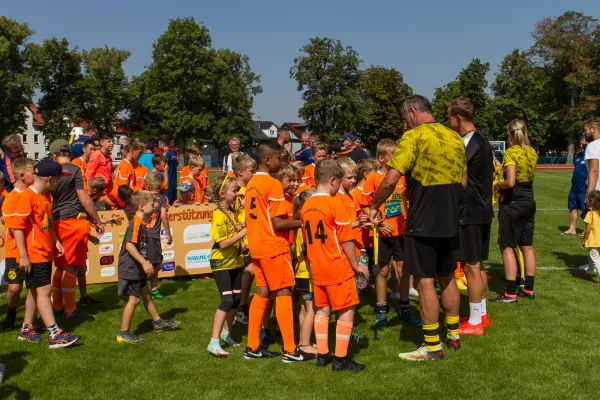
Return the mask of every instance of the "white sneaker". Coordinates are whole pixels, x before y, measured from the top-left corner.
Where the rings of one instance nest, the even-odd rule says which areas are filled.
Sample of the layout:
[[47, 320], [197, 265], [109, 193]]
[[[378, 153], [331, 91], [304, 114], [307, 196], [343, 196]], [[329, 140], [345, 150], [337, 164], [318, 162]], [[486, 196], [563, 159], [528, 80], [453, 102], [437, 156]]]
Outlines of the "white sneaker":
[[210, 353], [218, 357], [224, 357], [229, 355], [229, 353], [223, 350], [218, 342], [213, 344], [212, 342], [208, 345], [207, 349]]
[[418, 298], [419, 297], [419, 293], [418, 292], [415, 288], [411, 287], [409, 290], [409, 296], [416, 297]]
[[400, 293], [398, 292], [391, 292], [390, 295], [390, 299], [400, 299]]

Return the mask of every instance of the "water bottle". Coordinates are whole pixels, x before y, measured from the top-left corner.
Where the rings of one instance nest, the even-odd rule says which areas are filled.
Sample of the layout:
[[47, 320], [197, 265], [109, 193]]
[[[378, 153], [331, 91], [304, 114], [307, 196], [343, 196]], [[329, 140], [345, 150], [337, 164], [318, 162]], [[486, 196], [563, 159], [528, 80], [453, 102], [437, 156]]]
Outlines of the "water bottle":
[[[364, 274], [360, 273], [357, 273], [356, 276], [355, 284], [356, 288], [360, 289], [364, 289], [367, 286], [368, 282], [367, 278]], [[368, 265], [369, 259], [365, 249], [362, 249], [360, 253], [359, 261], [359, 265], [363, 266], [368, 267]]]

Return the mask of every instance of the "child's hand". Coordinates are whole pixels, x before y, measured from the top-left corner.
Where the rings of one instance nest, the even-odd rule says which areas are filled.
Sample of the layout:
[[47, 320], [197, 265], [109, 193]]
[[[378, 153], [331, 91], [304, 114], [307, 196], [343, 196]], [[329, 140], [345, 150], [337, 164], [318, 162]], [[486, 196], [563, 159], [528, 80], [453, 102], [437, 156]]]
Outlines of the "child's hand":
[[181, 204], [177, 202], [172, 205], [177, 208], [178, 206], [179, 208]]
[[56, 241], [56, 245], [55, 246], [57, 251], [57, 255], [60, 257], [64, 255], [64, 249], [62, 245], [59, 241]]
[[167, 232], [167, 244], [170, 245], [173, 243], [173, 239], [171, 234], [169, 233], [171, 232]]
[[357, 274], [359, 273], [364, 275], [367, 281], [369, 278], [369, 271], [367, 266], [359, 264], [355, 271]]
[[148, 278], [149, 278], [154, 274], [154, 270], [152, 265], [149, 261], [145, 261], [142, 265], [143, 268]]
[[242, 241], [241, 244], [241, 249], [242, 253], [247, 253], [248, 251], [248, 247], [244, 241]]
[[393, 227], [390, 225], [386, 223], [381, 223], [378, 228], [381, 234], [386, 235], [391, 235], [393, 232]]
[[581, 246], [581, 248], [585, 248], [585, 241], [582, 241]]
[[99, 238], [92, 235], [89, 235], [88, 238], [89, 242], [90, 242], [95, 245], [98, 245], [100, 242]]

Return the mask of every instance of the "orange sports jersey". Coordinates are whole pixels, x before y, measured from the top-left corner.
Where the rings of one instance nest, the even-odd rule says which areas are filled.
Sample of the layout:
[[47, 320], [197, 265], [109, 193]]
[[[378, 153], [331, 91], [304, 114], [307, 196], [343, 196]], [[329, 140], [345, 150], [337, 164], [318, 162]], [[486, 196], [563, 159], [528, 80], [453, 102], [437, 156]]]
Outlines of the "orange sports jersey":
[[193, 201], [195, 202], [204, 203], [205, 199], [204, 193], [204, 189], [201, 185], [201, 183], [198, 179], [193, 177], [189, 175], [183, 178], [182, 182], [187, 181], [189, 181], [193, 183], [195, 188], [194, 192]]
[[16, 215], [16, 208], [22, 192], [19, 192], [16, 188], [6, 195], [6, 197], [2, 205], [2, 213], [4, 218], [5, 232], [5, 258], [17, 258], [18, 252], [15, 241], [10, 229], [14, 227], [14, 219]]
[[245, 214], [248, 242], [252, 259], [259, 259], [271, 258], [285, 253], [289, 253], [289, 233], [284, 231], [277, 231], [273, 228], [271, 219], [274, 217], [283, 217], [287, 216], [284, 193], [281, 183], [267, 173], [263, 172], [257, 172], [251, 179], [246, 187]]
[[87, 162], [85, 161], [80, 157], [79, 157], [72, 160], [71, 163], [72, 164], [79, 166], [80, 169], [82, 174], [83, 180], [84, 188], [86, 191], [88, 190], [87, 179], [85, 179], [85, 174], [87, 166]]
[[[292, 197], [287, 194], [285, 194], [285, 205], [286, 209], [287, 219], [293, 219], [293, 197]], [[295, 237], [294, 230], [290, 230], [289, 235], [288, 242], [290, 245], [295, 243]]]
[[350, 213], [339, 198], [323, 193], [316, 193], [306, 201], [302, 208], [300, 217], [303, 224], [303, 234], [312, 277], [314, 285], [325, 286], [343, 282], [356, 276], [342, 248], [341, 243], [353, 241], [354, 237], [351, 226]]
[[[404, 175], [398, 182], [393, 192], [380, 208], [381, 213], [384, 218], [384, 222], [392, 226], [393, 230], [392, 237], [404, 235], [406, 223], [406, 213], [404, 203], [404, 194], [406, 187]], [[364, 187], [362, 199], [360, 203], [362, 207], [370, 207], [375, 193], [386, 175], [380, 169], [367, 177]], [[380, 236], [384, 236], [380, 232]]]
[[145, 180], [145, 178], [149, 171], [147, 167], [139, 163], [135, 169], [134, 169], [136, 181], [136, 188], [140, 190], [144, 188]]
[[229, 171], [226, 175], [227, 178], [234, 179], [236, 178], [235, 173], [233, 171]]
[[[351, 224], [357, 221], [357, 215], [356, 206], [353, 198], [342, 191], [344, 189], [339, 189], [341, 190], [336, 193], [335, 197], [339, 199], [342, 203], [348, 212], [350, 217]], [[357, 255], [359, 255], [362, 248], [362, 242], [356, 240], [356, 236], [355, 231], [360, 231], [363, 229], [351, 229], [354, 236], [356, 249], [357, 251]]]
[[112, 191], [109, 195], [114, 202], [118, 202], [118, 188], [123, 185], [129, 186], [135, 191], [139, 190], [136, 185], [136, 176], [135, 171], [133, 166], [130, 162], [125, 159], [124, 158], [114, 171], [114, 179], [113, 184]]
[[[369, 248], [373, 247], [372, 238], [373, 237], [369, 235], [372, 233], [371, 229], [355, 229], [354, 232], [356, 242], [359, 243], [361, 249], [364, 248]], [[357, 215], [357, 220], [363, 213], [360, 204], [363, 194], [363, 187], [356, 186], [351, 193], [354, 202]]]
[[[200, 180], [203, 186], [203, 188], [206, 188], [210, 183], [210, 181], [207, 168], [205, 168], [201, 171], [200, 176]], [[183, 167], [180, 174], [179, 185], [183, 182], [184, 178], [191, 174], [189, 165]]]
[[314, 180], [315, 164], [310, 164], [305, 166], [305, 170], [303, 175], [301, 180], [311, 188], [316, 188], [316, 184]]
[[[52, 202], [50, 194], [43, 195], [37, 192], [31, 186], [21, 194], [16, 205], [13, 229], [24, 230], [25, 232], [27, 252], [31, 263], [40, 263], [52, 261], [55, 245], [55, 239], [52, 209]], [[17, 253], [17, 262], [21, 261]]]
[[298, 188], [295, 193], [296, 195], [306, 190], [312, 189], [312, 187], [304, 182], [305, 181], [301, 181], [301, 182], [298, 187]]

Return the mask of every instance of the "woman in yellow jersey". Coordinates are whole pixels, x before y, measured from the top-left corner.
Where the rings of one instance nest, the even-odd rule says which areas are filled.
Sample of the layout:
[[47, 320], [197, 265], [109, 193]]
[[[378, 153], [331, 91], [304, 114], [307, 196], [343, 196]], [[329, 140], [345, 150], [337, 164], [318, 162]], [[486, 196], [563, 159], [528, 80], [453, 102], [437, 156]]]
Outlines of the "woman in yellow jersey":
[[[313, 289], [311, 275], [303, 238], [302, 229], [297, 229], [295, 236], [295, 242], [293, 248], [293, 255], [295, 271], [295, 282], [294, 291], [301, 293], [303, 299], [300, 310], [299, 317], [300, 330], [299, 335], [299, 350], [302, 354], [305, 360], [316, 359], [317, 349], [311, 345], [310, 341], [313, 329], [315, 314], [315, 308], [313, 300]], [[314, 190], [305, 190], [298, 194], [293, 202], [293, 219], [299, 219], [300, 215], [300, 211], [306, 200], [312, 196], [315, 192]]]
[[221, 348], [220, 339], [228, 346], [240, 346], [231, 337], [230, 333], [234, 318], [240, 301], [241, 291], [241, 280], [244, 263], [243, 251], [246, 250], [242, 240], [246, 234], [246, 228], [239, 225], [233, 208], [239, 189], [236, 180], [225, 177], [218, 177], [213, 184], [213, 202], [217, 204], [217, 208], [213, 213], [212, 222], [210, 233], [214, 241], [210, 256], [210, 265], [220, 296], [221, 301], [214, 318], [211, 340], [207, 348], [210, 353], [220, 357], [229, 355]]
[[501, 198], [499, 218], [499, 237], [498, 241], [503, 258], [506, 279], [505, 293], [492, 301], [506, 303], [517, 302], [516, 284], [517, 270], [517, 261], [513, 249], [518, 247], [523, 254], [525, 267], [525, 287], [517, 296], [535, 299], [534, 288], [534, 279], [536, 264], [536, 258], [533, 250], [534, 224], [536, 209], [536, 204], [533, 191], [533, 182], [538, 156], [537, 152], [530, 146], [525, 122], [520, 120], [512, 120], [508, 126], [508, 136], [510, 147], [504, 154], [504, 181], [494, 183], [494, 190], [501, 192]]

